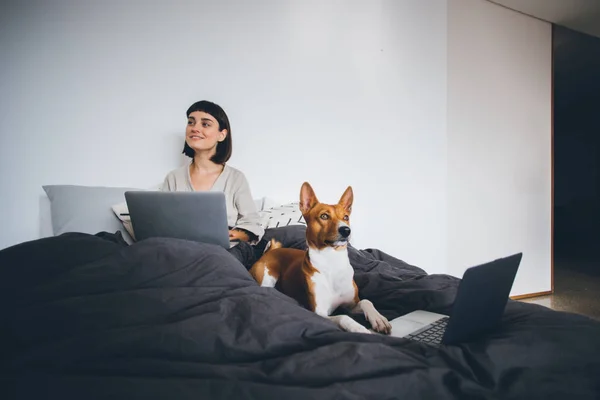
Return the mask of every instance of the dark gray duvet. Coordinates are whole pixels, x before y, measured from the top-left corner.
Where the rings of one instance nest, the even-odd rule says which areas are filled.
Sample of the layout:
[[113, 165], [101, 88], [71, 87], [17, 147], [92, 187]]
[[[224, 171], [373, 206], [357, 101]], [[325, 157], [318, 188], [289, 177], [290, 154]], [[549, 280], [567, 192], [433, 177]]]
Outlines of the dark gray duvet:
[[[232, 255], [219, 247], [172, 239], [151, 239], [127, 246], [107, 235], [72, 234], [28, 242], [0, 251], [2, 387], [0, 398], [39, 399], [287, 399], [600, 399], [600, 323], [579, 315], [556, 312], [536, 305], [510, 301], [505, 312], [503, 325], [498, 331], [459, 346], [443, 346], [439, 349], [397, 338], [343, 332], [331, 322], [299, 307], [294, 301], [272, 289], [260, 288]], [[450, 310], [459, 279], [444, 275], [432, 275], [379, 251], [351, 249], [351, 259], [361, 296], [371, 299], [380, 312], [390, 319], [418, 308], [445, 313]], [[304, 230], [298, 227], [268, 231], [289, 246], [302, 247]], [[353, 315], [360, 323], [367, 324], [360, 315]]]

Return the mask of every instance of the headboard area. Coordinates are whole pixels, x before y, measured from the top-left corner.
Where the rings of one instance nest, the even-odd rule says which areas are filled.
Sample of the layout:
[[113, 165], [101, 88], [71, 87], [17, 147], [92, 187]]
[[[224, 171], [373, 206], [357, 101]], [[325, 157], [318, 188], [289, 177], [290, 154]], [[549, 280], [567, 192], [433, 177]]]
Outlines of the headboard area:
[[[47, 185], [43, 186], [46, 195], [40, 196], [40, 237], [45, 237], [62, 234], [68, 232], [78, 232], [95, 234], [103, 231], [113, 233], [120, 231], [127, 243], [133, 243], [134, 241], [123, 222], [115, 213], [115, 206], [125, 202], [124, 193], [129, 190], [156, 190], [156, 188], [150, 189], [123, 187], [90, 186], [70, 185]], [[255, 202], [261, 216], [261, 223], [265, 229], [289, 225], [304, 225], [305, 223], [301, 215], [297, 202], [279, 202], [266, 197], [257, 197]]]
[[112, 210], [112, 205], [125, 201], [124, 193], [129, 190], [148, 190], [138, 188], [94, 186], [64, 185], [46, 185], [42, 187], [46, 193], [49, 207], [44, 211], [45, 206], [41, 204], [41, 229], [48, 230], [48, 222], [46, 217], [48, 208], [50, 212], [50, 227], [53, 234], [58, 235], [68, 232], [79, 232], [93, 234], [104, 231], [113, 233], [119, 231], [123, 234], [124, 239], [130, 243], [132, 239]]

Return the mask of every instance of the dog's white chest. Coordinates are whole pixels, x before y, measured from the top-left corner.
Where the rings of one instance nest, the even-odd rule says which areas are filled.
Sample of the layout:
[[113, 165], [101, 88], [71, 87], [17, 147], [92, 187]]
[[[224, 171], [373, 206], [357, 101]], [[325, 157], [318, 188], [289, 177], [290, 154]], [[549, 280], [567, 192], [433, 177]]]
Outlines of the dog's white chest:
[[314, 274], [311, 278], [313, 285], [316, 307], [315, 312], [320, 315], [329, 315], [341, 305], [353, 302], [355, 293], [353, 283], [354, 272], [352, 267], [349, 262], [347, 250], [335, 250], [331, 248], [327, 248], [319, 251], [309, 250], [310, 260], [312, 264], [320, 272]]

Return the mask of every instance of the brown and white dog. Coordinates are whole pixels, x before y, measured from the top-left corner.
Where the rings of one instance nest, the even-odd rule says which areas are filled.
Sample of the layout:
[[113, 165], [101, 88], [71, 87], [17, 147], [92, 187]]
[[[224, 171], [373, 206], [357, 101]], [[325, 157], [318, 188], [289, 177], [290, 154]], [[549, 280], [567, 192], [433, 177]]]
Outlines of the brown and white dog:
[[336, 205], [323, 204], [319, 202], [310, 184], [305, 181], [300, 190], [300, 208], [307, 225], [306, 233], [307, 251], [281, 247], [281, 243], [271, 240], [270, 246], [250, 270], [251, 275], [262, 287], [273, 287], [296, 300], [304, 307], [323, 317], [328, 318], [344, 330], [351, 332], [371, 333], [368, 329], [347, 315], [330, 315], [339, 307], [355, 312], [363, 312], [374, 331], [386, 334], [391, 333], [391, 326], [386, 318], [380, 314], [369, 300], [359, 298], [357, 285], [354, 280], [354, 271], [349, 261], [347, 245], [351, 232], [349, 219], [353, 201], [353, 192], [351, 187], [347, 188]]

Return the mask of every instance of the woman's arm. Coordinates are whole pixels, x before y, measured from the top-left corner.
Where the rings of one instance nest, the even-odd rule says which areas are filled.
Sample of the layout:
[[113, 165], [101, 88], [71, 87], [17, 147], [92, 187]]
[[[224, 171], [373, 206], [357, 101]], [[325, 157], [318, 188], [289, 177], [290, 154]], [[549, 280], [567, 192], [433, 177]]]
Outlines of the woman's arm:
[[239, 230], [246, 231], [249, 237], [249, 242], [252, 244], [258, 243], [264, 234], [264, 228], [260, 225], [261, 220], [253, 198], [251, 192], [248, 181], [243, 174], [240, 174], [240, 182], [234, 194], [234, 203], [238, 213], [238, 218], [233, 228], [235, 230]]

